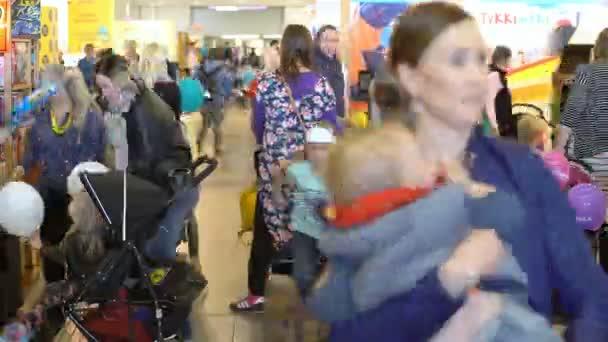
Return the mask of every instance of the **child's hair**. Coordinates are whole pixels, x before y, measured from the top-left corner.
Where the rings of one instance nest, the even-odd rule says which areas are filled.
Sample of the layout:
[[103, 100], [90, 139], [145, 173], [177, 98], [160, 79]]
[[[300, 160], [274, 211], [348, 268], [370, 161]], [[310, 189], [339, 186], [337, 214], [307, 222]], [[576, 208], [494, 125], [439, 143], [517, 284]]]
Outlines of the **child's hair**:
[[524, 118], [520, 119], [517, 125], [517, 130], [518, 142], [522, 144], [529, 145], [534, 144], [536, 139], [543, 134], [549, 135], [550, 128], [546, 121], [541, 118], [536, 117], [532, 116], [525, 116]]
[[68, 208], [69, 214], [72, 219], [73, 223], [68, 236], [72, 239], [73, 245], [69, 246], [77, 249], [73, 251], [87, 263], [94, 263], [100, 260], [105, 254], [105, 243], [103, 237], [103, 222], [98, 210], [87, 192], [79, 192], [72, 195], [72, 199]]
[[378, 128], [355, 132], [342, 138], [332, 150], [329, 158], [326, 177], [326, 181], [329, 192], [333, 195], [335, 204], [342, 205], [351, 203], [357, 198], [371, 193], [402, 187], [405, 173], [410, 171], [405, 169], [409, 158], [418, 157], [408, 153], [411, 147], [412, 151], [417, 150], [413, 136], [404, 128], [397, 129], [393, 128]]

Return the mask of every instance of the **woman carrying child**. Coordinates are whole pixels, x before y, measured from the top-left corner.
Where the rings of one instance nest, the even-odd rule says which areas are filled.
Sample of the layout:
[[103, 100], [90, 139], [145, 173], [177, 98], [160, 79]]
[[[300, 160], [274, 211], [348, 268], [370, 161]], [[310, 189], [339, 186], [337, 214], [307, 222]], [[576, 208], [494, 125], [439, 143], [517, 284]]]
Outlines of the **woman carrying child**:
[[[539, 156], [530, 152], [529, 148], [486, 136], [474, 129], [484, 106], [487, 88], [486, 48], [474, 18], [456, 5], [440, 2], [427, 2], [410, 6], [395, 24], [390, 49], [390, 65], [401, 93], [408, 95], [401, 109], [403, 120], [411, 124], [414, 140], [426, 161], [434, 164], [433, 169], [440, 170], [442, 165], [461, 164], [474, 182], [481, 182], [515, 197], [523, 210], [521, 228], [514, 232], [503, 231], [511, 225], [497, 225], [494, 232], [487, 230], [474, 232], [455, 247], [448, 258], [425, 274], [410, 290], [399, 291], [376, 305], [368, 306], [347, 319], [332, 322], [330, 341], [427, 341], [467, 303], [468, 294], [479, 287], [483, 278], [494, 275], [505, 254], [503, 244], [507, 244], [515, 260], [527, 278], [527, 301], [534, 312], [549, 320], [553, 314], [552, 291], [558, 289], [561, 304], [571, 318], [566, 336], [568, 341], [608, 341], [608, 324], [605, 318], [608, 311], [608, 278], [593, 259], [583, 232], [576, 228], [575, 214], [564, 195]], [[432, 177], [439, 174], [427, 171]]]

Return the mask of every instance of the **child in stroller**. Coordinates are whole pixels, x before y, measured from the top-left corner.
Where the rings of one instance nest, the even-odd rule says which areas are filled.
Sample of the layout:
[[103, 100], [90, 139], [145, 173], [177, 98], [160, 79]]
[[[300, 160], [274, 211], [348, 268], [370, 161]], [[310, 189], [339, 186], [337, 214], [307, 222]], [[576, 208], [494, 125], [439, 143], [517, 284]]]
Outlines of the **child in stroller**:
[[[65, 262], [68, 266], [68, 280], [48, 285], [43, 302], [45, 306], [61, 305], [69, 321], [90, 341], [115, 341], [131, 340], [144, 341], [161, 340], [178, 332], [189, 315], [192, 303], [206, 286], [206, 279], [189, 263], [181, 262], [161, 263], [140, 252], [155, 234], [155, 230], [173, 204], [169, 194], [160, 187], [125, 172], [116, 171], [100, 174], [81, 173], [80, 178], [85, 192], [74, 192], [70, 210], [75, 224], [59, 246], [45, 247], [43, 253]], [[173, 179], [181, 176], [181, 188], [194, 188], [215, 169], [217, 162], [202, 157], [190, 170], [175, 171]], [[202, 163], [210, 164], [206, 169], [194, 177], [184, 177]]]

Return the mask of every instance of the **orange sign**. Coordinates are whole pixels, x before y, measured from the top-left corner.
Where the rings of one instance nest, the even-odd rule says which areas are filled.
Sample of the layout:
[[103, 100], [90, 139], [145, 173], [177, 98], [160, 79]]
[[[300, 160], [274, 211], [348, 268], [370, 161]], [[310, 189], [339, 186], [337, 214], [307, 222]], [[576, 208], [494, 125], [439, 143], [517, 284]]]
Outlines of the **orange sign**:
[[8, 52], [10, 45], [10, 11], [10, 0], [0, 0], [0, 53]]

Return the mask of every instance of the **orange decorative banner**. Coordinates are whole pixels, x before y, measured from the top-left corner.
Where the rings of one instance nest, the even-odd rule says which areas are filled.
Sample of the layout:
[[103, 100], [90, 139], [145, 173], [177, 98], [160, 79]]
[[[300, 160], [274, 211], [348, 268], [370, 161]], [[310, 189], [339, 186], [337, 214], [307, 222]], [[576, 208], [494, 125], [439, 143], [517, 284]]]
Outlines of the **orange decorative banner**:
[[0, 54], [8, 51], [10, 47], [10, 18], [11, 14], [10, 7], [10, 0], [0, 0]]

